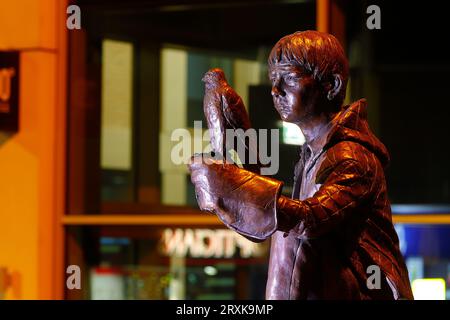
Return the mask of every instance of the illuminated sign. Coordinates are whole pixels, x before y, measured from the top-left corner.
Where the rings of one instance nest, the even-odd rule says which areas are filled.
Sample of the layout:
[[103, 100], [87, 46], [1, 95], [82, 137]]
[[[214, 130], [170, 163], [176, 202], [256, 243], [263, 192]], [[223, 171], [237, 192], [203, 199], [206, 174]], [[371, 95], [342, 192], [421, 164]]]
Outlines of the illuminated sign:
[[412, 287], [413, 295], [415, 300], [446, 300], [446, 293], [445, 280], [439, 278], [435, 279], [429, 278], [425, 278], [423, 279], [417, 279], [412, 282]]
[[233, 231], [229, 230], [193, 229], [165, 229], [163, 232], [160, 247], [163, 254], [170, 256], [188, 256], [196, 258], [230, 258], [236, 256], [243, 258], [259, 257], [264, 255], [267, 251], [268, 247], [266, 243], [255, 243], [250, 241]]
[[18, 121], [19, 81], [19, 52], [0, 52], [0, 131], [10, 131], [15, 132], [18, 128]]
[[284, 144], [297, 145], [303, 145], [305, 141], [305, 138], [302, 132], [299, 127], [295, 124], [282, 121], [277, 122], [282, 129], [282, 140]]

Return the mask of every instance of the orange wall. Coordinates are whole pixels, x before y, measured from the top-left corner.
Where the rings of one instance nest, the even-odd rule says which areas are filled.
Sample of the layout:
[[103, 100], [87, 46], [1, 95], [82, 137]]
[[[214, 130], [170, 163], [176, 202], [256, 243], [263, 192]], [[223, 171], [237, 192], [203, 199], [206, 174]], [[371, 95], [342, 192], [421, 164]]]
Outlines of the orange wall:
[[6, 267], [12, 276], [12, 287], [6, 293], [6, 298], [15, 299], [41, 299], [62, 298], [63, 269], [62, 250], [62, 228], [60, 224], [60, 217], [63, 212], [64, 178], [65, 86], [65, 55], [66, 51], [65, 38], [66, 31], [65, 24], [65, 0], [21, 0], [19, 1], [0, 1], [0, 50], [20, 50], [20, 107], [19, 132], [11, 136], [0, 133], [0, 267]]

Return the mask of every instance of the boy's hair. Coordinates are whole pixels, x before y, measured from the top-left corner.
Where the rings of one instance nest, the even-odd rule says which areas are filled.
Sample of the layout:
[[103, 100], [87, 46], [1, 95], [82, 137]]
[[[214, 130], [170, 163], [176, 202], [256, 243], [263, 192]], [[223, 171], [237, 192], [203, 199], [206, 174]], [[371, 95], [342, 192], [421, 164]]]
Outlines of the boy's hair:
[[269, 66], [279, 63], [289, 63], [300, 67], [306, 72], [310, 73], [317, 82], [322, 83], [328, 81], [332, 81], [333, 74], [340, 74], [342, 81], [342, 86], [339, 93], [335, 96], [336, 107], [340, 107], [345, 99], [346, 90], [349, 71], [348, 61], [341, 45], [337, 39], [332, 35], [321, 32], [308, 30], [308, 31], [299, 31], [281, 38], [272, 49], [268, 59]]

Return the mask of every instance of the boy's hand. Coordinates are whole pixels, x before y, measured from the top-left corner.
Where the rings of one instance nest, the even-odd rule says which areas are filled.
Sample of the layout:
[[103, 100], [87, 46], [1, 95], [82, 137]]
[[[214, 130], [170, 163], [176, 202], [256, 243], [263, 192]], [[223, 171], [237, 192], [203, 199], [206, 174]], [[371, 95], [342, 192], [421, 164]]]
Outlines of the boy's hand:
[[275, 205], [281, 191], [282, 182], [256, 174], [252, 172], [238, 167], [234, 164], [227, 163], [213, 158], [207, 154], [193, 156], [188, 167], [191, 174], [191, 180], [195, 187], [197, 201], [201, 210], [215, 213], [226, 226], [255, 241], [263, 240], [272, 234], [276, 229], [276, 218]]

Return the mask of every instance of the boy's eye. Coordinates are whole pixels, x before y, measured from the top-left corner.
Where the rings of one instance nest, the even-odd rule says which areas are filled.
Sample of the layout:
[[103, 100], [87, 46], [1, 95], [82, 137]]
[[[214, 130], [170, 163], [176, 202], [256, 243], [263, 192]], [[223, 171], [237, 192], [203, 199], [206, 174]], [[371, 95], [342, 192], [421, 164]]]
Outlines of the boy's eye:
[[288, 82], [294, 82], [298, 81], [299, 77], [296, 75], [288, 75], [285, 77], [285, 81]]

